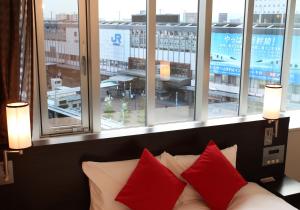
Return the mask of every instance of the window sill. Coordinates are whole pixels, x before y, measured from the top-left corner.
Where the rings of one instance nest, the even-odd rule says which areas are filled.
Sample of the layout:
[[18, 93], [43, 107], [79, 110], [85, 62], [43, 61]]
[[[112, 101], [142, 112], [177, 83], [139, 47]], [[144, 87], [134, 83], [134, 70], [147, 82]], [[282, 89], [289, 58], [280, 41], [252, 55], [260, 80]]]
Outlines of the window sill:
[[[182, 122], [163, 124], [147, 127], [141, 127], [127, 128], [112, 130], [106, 130], [99, 133], [90, 133], [74, 135], [62, 136], [41, 138], [33, 141], [33, 146], [39, 146], [60, 144], [85, 141], [99, 139], [103, 140], [113, 138], [124, 136], [128, 136], [145, 134], [150, 133], [155, 133], [171, 131], [196, 128], [205, 127], [216, 126], [230, 124], [234, 124], [244, 122], [249, 122], [254, 121], [263, 120], [261, 114], [259, 115], [253, 115], [242, 117], [221, 118], [215, 119], [211, 119], [204, 123], [198, 122], [199, 121]], [[286, 117], [283, 114], [282, 117]]]

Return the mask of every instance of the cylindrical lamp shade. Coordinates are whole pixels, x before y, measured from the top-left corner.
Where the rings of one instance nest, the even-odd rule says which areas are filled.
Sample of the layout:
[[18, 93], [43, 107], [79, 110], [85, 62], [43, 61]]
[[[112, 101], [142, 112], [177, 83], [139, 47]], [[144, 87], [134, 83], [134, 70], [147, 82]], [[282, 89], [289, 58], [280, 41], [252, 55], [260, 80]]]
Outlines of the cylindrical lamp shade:
[[6, 108], [7, 118], [7, 126], [8, 134], [9, 148], [14, 149], [23, 149], [31, 146], [32, 144], [31, 137], [30, 116], [30, 112], [28, 103], [20, 102], [16, 102], [18, 103], [13, 103], [7, 104]]
[[264, 96], [263, 113], [263, 117], [266, 119], [274, 120], [279, 118], [280, 114], [281, 98], [282, 90], [282, 86], [280, 85], [266, 85], [265, 88]]
[[164, 81], [170, 80], [170, 62], [166, 61], [161, 61], [160, 64], [160, 79]]

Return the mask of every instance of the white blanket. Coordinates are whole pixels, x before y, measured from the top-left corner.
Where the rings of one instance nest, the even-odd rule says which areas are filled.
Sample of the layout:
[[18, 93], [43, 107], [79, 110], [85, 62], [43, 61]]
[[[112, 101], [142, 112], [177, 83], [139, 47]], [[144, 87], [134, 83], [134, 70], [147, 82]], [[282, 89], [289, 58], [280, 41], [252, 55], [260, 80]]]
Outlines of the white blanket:
[[[250, 182], [239, 191], [235, 196], [229, 205], [228, 210], [298, 210], [286, 202], [282, 199], [278, 197], [261, 187], [257, 184]], [[194, 200], [182, 203], [173, 210], [209, 210], [208, 206], [202, 201], [198, 200]]]

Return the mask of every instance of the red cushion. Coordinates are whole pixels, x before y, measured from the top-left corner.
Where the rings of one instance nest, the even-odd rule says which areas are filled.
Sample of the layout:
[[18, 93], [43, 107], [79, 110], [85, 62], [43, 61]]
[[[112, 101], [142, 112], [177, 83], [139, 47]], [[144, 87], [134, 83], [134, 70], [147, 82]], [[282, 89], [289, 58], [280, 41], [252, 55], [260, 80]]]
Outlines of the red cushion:
[[204, 151], [200, 156], [193, 164], [193, 165], [181, 174], [199, 193], [207, 204], [212, 210], [225, 210], [229, 204], [236, 192], [247, 183], [239, 173], [226, 158], [212, 140], [208, 145]]
[[117, 196], [115, 200], [121, 202], [133, 210], [172, 210], [178, 198], [182, 192], [186, 184], [178, 179], [171, 171], [164, 166], [146, 149], [144, 149], [142, 156], [133, 172], [128, 180], [126, 184]]

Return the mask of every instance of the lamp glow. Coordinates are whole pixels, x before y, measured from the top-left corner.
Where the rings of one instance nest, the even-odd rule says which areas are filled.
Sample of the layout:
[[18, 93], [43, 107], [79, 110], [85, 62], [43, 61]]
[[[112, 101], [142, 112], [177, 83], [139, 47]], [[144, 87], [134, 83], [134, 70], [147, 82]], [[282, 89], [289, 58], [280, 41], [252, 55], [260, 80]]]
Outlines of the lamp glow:
[[32, 145], [31, 136], [30, 115], [29, 104], [24, 102], [17, 102], [15, 103], [11, 103], [6, 105], [7, 130], [8, 138], [9, 148], [14, 150], [3, 150], [3, 168], [4, 169], [0, 168], [0, 185], [10, 184], [14, 183], [13, 172], [13, 165], [12, 161], [8, 161], [8, 153], [16, 153], [22, 155], [23, 153], [23, 149], [30, 147]]
[[30, 116], [29, 105], [28, 103], [20, 102], [16, 102], [18, 103], [13, 103], [7, 104], [6, 108], [7, 118], [7, 126], [8, 134], [9, 148], [14, 149], [22, 149], [30, 147], [32, 144], [31, 137]]
[[164, 81], [170, 80], [170, 62], [166, 61], [161, 61], [160, 64], [160, 79]]
[[280, 116], [280, 108], [281, 102], [282, 86], [280, 85], [266, 85], [265, 88], [264, 101], [263, 112], [263, 116], [265, 119], [274, 120], [279, 118]]

